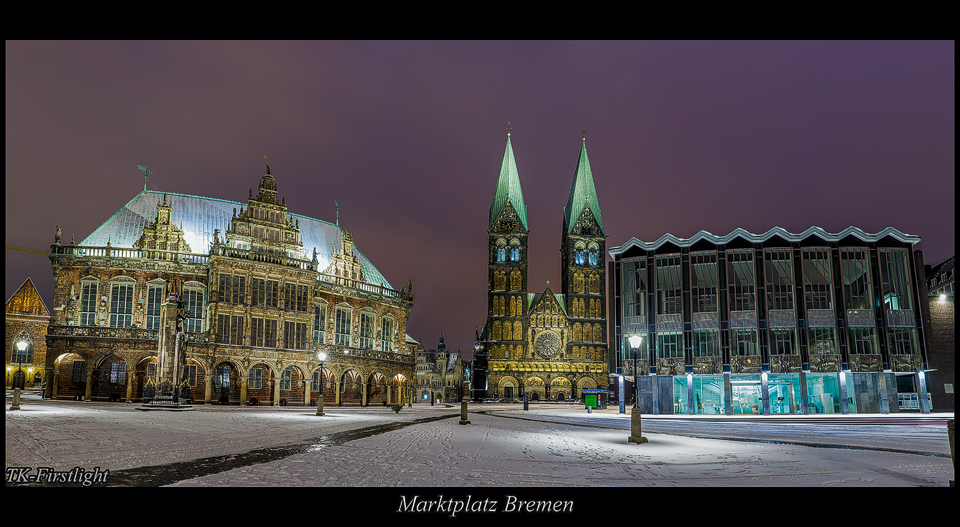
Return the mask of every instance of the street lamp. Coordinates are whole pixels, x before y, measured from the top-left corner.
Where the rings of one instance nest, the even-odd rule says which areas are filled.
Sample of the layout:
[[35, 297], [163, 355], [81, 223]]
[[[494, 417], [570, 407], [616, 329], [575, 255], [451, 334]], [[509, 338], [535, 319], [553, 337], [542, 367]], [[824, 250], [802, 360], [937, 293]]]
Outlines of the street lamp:
[[628, 337], [628, 341], [633, 352], [635, 387], [635, 397], [634, 408], [638, 407], [639, 391], [639, 384], [638, 357], [643, 338], [640, 334], [635, 334]]
[[24, 389], [24, 376], [22, 373], [22, 361], [24, 357], [24, 352], [28, 345], [28, 342], [25, 340], [21, 340], [16, 344], [20, 352], [18, 355], [18, 371], [14, 378], [18, 379], [15, 383], [15, 388]]
[[316, 416], [324, 416], [323, 407], [323, 395], [324, 373], [324, 363], [327, 357], [326, 353], [320, 351], [317, 356], [319, 361], [320, 367], [320, 379], [319, 392], [317, 404], [317, 409]]

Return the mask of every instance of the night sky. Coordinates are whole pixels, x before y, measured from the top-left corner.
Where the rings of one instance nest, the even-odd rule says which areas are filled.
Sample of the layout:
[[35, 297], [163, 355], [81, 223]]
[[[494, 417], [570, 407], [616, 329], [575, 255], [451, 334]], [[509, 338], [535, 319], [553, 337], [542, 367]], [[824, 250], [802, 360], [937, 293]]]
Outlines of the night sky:
[[[873, 234], [889, 226], [921, 238], [925, 261], [934, 265], [954, 255], [954, 42], [100, 42], [7, 42], [6, 47], [6, 243], [48, 250], [59, 223], [65, 245], [74, 233], [79, 243], [144, 188], [138, 164], [150, 163], [149, 188], [244, 202], [265, 171], [264, 154], [290, 211], [333, 222], [338, 199], [341, 225], [350, 230], [358, 247], [396, 288], [412, 279], [415, 303], [406, 332], [434, 348], [442, 331], [447, 347], [471, 353], [475, 329], [485, 321], [488, 214], [504, 150], [508, 123], [529, 217], [529, 291], [541, 292], [549, 279], [560, 290], [559, 250], [563, 212], [578, 159], [583, 128], [610, 249], [634, 237], [650, 243], [667, 233], [686, 238], [704, 230], [722, 236], [739, 227], [760, 235], [776, 225], [796, 234], [816, 225], [833, 234], [853, 225]], [[47, 257], [6, 250], [6, 299], [30, 276], [52, 310], [53, 277]]]

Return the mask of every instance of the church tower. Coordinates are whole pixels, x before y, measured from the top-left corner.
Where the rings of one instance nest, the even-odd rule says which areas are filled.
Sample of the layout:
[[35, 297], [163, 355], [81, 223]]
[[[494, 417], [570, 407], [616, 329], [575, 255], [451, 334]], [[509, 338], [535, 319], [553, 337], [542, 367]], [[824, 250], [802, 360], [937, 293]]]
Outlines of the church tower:
[[528, 236], [527, 212], [508, 129], [507, 142], [493, 199], [490, 207], [488, 229], [488, 309], [486, 329], [487, 348], [485, 352], [486, 358], [519, 358], [524, 355], [527, 326], [526, 315], [528, 260], [527, 240]]
[[607, 332], [605, 286], [605, 234], [592, 173], [587, 154], [584, 135], [581, 151], [564, 213], [561, 248], [561, 279], [567, 313], [570, 320], [570, 337], [567, 342], [567, 354], [575, 359], [591, 361], [606, 361], [606, 336]]

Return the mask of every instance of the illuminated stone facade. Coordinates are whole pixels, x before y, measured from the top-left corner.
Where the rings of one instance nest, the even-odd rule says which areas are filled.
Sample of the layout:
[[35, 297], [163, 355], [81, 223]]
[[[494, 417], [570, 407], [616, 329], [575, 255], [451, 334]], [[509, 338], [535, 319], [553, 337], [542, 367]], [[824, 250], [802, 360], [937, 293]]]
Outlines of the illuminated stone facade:
[[45, 339], [51, 316], [31, 279], [27, 278], [24, 282], [5, 304], [6, 387], [13, 387], [15, 383], [25, 389], [37, 388], [43, 385], [47, 348]]
[[[414, 358], [405, 342], [406, 322], [413, 304], [412, 286], [395, 290], [354, 244], [350, 233], [334, 224], [289, 212], [268, 165], [255, 195], [250, 188], [247, 203], [144, 190], [80, 244], [61, 245], [59, 235], [49, 254], [55, 278], [54, 313], [47, 336], [46, 371], [53, 381], [46, 386], [48, 397], [137, 401], [143, 399], [145, 390], [155, 378], [161, 303], [172, 294], [177, 296], [187, 335], [185, 375], [176, 382], [188, 385], [194, 403], [315, 405], [322, 373], [324, 404], [384, 404], [402, 400], [414, 377]], [[317, 352], [322, 351], [328, 354], [321, 373]]]
[[461, 360], [461, 354], [459, 350], [455, 352], [446, 350], [442, 334], [437, 349], [426, 348], [417, 342], [416, 348], [416, 402], [459, 402], [467, 392], [464, 383], [464, 366]]
[[533, 292], [528, 280], [528, 226], [526, 209], [509, 133], [507, 144], [489, 216], [488, 233], [488, 276], [487, 319], [477, 338], [473, 368], [473, 398], [520, 398], [525, 391], [532, 400], [564, 401], [578, 398], [581, 390], [606, 386], [608, 374], [604, 255], [605, 235], [584, 139], [564, 215], [561, 236], [561, 285], [559, 294], [554, 292], [548, 282], [542, 292]]

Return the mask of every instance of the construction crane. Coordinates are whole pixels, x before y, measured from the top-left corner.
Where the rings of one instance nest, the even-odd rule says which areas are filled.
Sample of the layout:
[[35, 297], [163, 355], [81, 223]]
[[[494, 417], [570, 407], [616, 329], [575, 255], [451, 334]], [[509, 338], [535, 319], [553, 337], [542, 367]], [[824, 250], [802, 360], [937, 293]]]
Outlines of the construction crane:
[[22, 246], [10, 244], [6, 244], [6, 250], [10, 250], [27, 253], [39, 255], [44, 256], [49, 256], [50, 252], [49, 250], [42, 250], [29, 247]]

